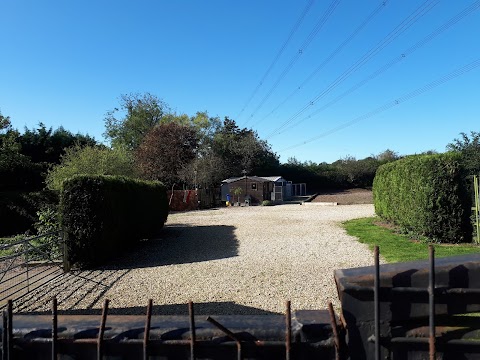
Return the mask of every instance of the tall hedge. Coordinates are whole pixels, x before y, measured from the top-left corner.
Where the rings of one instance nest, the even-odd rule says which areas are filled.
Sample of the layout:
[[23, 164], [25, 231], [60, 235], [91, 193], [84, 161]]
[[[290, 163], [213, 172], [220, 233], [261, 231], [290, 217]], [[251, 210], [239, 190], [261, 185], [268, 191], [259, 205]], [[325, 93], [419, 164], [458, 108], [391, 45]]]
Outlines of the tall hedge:
[[151, 237], [163, 227], [168, 215], [168, 202], [164, 185], [158, 182], [149, 182], [130, 179], [118, 176], [76, 176], [65, 181], [61, 192], [60, 209], [61, 226], [64, 232], [68, 261], [81, 267], [87, 267], [101, 263], [117, 255], [140, 240]]
[[427, 237], [436, 241], [455, 243], [466, 241], [471, 241], [471, 227], [469, 219], [471, 205], [464, 184], [464, 175], [460, 163], [460, 155], [455, 153], [447, 153], [435, 155], [416, 155], [383, 165], [377, 171], [373, 186], [373, 193], [375, 209], [377, 215], [398, 225], [406, 231], [415, 234]]

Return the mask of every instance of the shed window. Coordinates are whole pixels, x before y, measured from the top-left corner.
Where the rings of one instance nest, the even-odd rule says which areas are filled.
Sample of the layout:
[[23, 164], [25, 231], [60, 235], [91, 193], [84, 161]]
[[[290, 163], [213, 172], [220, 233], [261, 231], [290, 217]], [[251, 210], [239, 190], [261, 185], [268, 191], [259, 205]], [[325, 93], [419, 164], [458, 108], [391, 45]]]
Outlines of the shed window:
[[257, 183], [252, 183], [251, 186], [252, 191], [253, 190], [257, 190]]

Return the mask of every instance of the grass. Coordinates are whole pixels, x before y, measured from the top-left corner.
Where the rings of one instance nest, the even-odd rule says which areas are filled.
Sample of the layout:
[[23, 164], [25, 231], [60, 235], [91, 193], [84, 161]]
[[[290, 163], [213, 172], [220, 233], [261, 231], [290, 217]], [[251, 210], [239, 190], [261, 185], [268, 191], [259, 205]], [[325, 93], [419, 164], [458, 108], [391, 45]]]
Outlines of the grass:
[[[399, 262], [428, 259], [428, 242], [414, 241], [407, 236], [396, 233], [393, 229], [390, 229], [377, 225], [378, 218], [363, 218], [348, 221], [343, 223], [344, 227], [349, 235], [357, 237], [361, 243], [368, 244], [369, 248], [373, 249], [375, 245], [379, 246], [381, 255], [385, 258], [387, 262]], [[480, 247], [472, 244], [435, 244], [435, 258], [476, 253], [480, 253]]]

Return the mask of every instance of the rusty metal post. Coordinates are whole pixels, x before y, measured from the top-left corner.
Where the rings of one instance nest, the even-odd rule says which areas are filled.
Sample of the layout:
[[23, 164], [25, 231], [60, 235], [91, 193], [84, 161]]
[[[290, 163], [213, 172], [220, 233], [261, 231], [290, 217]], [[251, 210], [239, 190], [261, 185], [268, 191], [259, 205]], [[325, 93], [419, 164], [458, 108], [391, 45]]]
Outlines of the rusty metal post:
[[375, 333], [375, 359], [380, 360], [381, 356], [380, 338], [380, 301], [379, 297], [380, 287], [380, 276], [379, 253], [379, 247], [375, 245], [374, 252], [374, 268], [375, 273], [374, 280], [374, 311]]
[[189, 311], [189, 315], [190, 333], [191, 337], [190, 341], [191, 359], [191, 360], [195, 360], [196, 358], [195, 350], [196, 340], [196, 333], [194, 315], [194, 306], [192, 301], [190, 301], [188, 305]]
[[285, 339], [286, 353], [286, 360], [290, 360], [291, 358], [291, 302], [287, 300], [286, 305], [286, 335]]
[[429, 282], [428, 290], [429, 296], [429, 356], [430, 360], [435, 360], [436, 356], [435, 331], [435, 268], [434, 249], [433, 245], [429, 245], [429, 257], [430, 261]]
[[13, 335], [13, 302], [12, 300], [8, 300], [7, 305], [7, 359], [13, 359], [13, 340], [14, 342]]
[[5, 309], [2, 313], [3, 317], [3, 321], [2, 338], [2, 360], [7, 360], [8, 350], [8, 344], [7, 331], [8, 323], [7, 316], [7, 312]]
[[102, 315], [99, 332], [97, 342], [97, 360], [101, 360], [103, 355], [103, 339], [104, 335], [107, 316], [109, 301], [108, 299], [105, 299], [104, 304], [102, 311]]
[[242, 348], [240, 339], [237, 338], [235, 334], [225, 327], [209, 316], [208, 316], [206, 320], [213, 324], [215, 326], [225, 334], [231, 339], [236, 342], [237, 348], [237, 358], [238, 360], [242, 360], [243, 356], [242, 355]]
[[152, 309], [153, 305], [153, 300], [149, 299], [147, 307], [146, 321], [144, 333], [143, 350], [143, 358], [144, 360], [148, 360], [148, 346], [150, 334], [151, 324]]
[[335, 350], [336, 355], [335, 358], [336, 360], [340, 360], [340, 340], [338, 332], [337, 324], [335, 314], [332, 303], [328, 301], [328, 311], [329, 311], [332, 330], [334, 336]]
[[56, 360], [57, 358], [57, 348], [58, 330], [58, 326], [57, 305], [57, 301], [56, 297], [53, 297], [52, 300], [51, 308], [52, 312], [52, 360]]

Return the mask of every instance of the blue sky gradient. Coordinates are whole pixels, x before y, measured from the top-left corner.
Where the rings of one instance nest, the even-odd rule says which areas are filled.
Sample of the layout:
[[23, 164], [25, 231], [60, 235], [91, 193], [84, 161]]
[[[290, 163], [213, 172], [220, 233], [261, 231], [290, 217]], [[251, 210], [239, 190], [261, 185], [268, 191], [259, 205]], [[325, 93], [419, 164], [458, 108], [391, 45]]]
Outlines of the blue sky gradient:
[[[33, 127], [42, 122], [55, 128], [61, 125], [73, 132], [87, 133], [102, 141], [105, 113], [117, 106], [120, 94], [149, 92], [161, 98], [177, 112], [192, 115], [198, 111], [207, 111], [212, 116], [234, 118], [240, 126], [253, 127], [285, 161], [290, 157], [317, 162], [331, 162], [349, 155], [361, 159], [389, 148], [405, 155], [430, 150], [442, 151], [461, 132], [479, 131], [480, 109], [480, 67], [381, 113], [302, 145], [304, 141], [324, 134], [387, 103], [428, 84], [480, 58], [480, 11], [478, 1], [466, 0], [389, 0], [364, 28], [301, 89], [294, 91], [384, 1], [362, 0], [341, 0], [318, 33], [302, 48], [315, 26], [333, 1], [313, 0], [308, 13], [248, 106], [242, 109], [284, 43], [309, 1], [223, 1], [215, 0], [143, 1], [83, 1], [79, 2], [4, 0], [0, 3], [1, 30], [0, 35], [0, 111], [11, 118], [15, 128]], [[422, 4], [432, 7], [404, 32], [315, 103], [311, 102]], [[308, 116], [402, 54], [468, 6], [476, 6], [475, 10], [357, 90], [312, 117]], [[306, 105], [308, 109], [298, 119], [301, 123], [278, 134], [277, 128]], [[262, 106], [258, 106], [284, 72], [285, 74]], [[292, 91], [293, 96], [273, 113], [269, 115]], [[284, 70], [293, 62], [289, 71]]]

